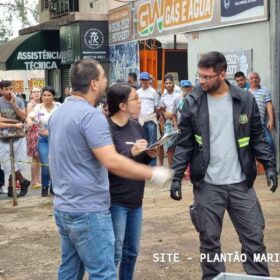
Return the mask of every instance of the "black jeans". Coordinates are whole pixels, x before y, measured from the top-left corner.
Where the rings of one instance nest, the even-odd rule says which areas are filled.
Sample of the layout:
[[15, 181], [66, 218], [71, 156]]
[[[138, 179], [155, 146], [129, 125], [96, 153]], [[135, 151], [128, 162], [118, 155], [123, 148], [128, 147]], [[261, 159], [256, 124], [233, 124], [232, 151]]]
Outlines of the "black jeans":
[[265, 254], [265, 247], [263, 241], [263, 231], [265, 226], [263, 214], [255, 192], [254, 188], [247, 188], [245, 184], [241, 183], [228, 185], [212, 185], [206, 182], [199, 187], [194, 187], [194, 204], [190, 208], [190, 212], [193, 223], [200, 235], [200, 254], [208, 258], [201, 258], [201, 264], [203, 275], [202, 280], [211, 280], [221, 272], [225, 272], [225, 267], [224, 262], [221, 258], [217, 258], [221, 253], [221, 245], [220, 240], [224, 214], [226, 209], [229, 215], [237, 233], [242, 246], [242, 254], [246, 255], [246, 260], [242, 262], [245, 272], [252, 275], [269, 276], [268, 266], [266, 262], [258, 262], [254, 261], [254, 255], [259, 254]]

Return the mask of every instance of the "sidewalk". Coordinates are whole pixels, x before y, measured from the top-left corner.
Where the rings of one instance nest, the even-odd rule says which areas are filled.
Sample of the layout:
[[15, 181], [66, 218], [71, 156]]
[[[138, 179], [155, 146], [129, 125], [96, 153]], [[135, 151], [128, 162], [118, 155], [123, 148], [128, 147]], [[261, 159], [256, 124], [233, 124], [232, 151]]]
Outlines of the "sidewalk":
[[[147, 184], [144, 201], [144, 215], [140, 256], [137, 263], [135, 274], [135, 280], [156, 280], [160, 279], [169, 280], [197, 280], [201, 279], [198, 250], [199, 246], [198, 236], [189, 218], [188, 207], [192, 202], [192, 186], [184, 180], [183, 189], [183, 200], [179, 202], [169, 199], [169, 187], [162, 188], [152, 186]], [[33, 190], [26, 195], [28, 196], [18, 199], [18, 206], [12, 207], [12, 200], [0, 194], [0, 280], [52, 280], [57, 278], [56, 273], [60, 260], [60, 251], [59, 238], [54, 221], [52, 209], [52, 198], [42, 198], [39, 190]], [[273, 195], [266, 185], [265, 176], [259, 176], [256, 182], [256, 189], [266, 220], [265, 241], [267, 248], [267, 252], [274, 256], [274, 260], [269, 263], [272, 277], [280, 277], [280, 187]], [[229, 253], [241, 252], [238, 238], [226, 214], [222, 236], [223, 253]], [[236, 262], [226, 262], [227, 272], [236, 273], [243, 273], [242, 263]], [[276, 259], [278, 253], [278, 262]]]

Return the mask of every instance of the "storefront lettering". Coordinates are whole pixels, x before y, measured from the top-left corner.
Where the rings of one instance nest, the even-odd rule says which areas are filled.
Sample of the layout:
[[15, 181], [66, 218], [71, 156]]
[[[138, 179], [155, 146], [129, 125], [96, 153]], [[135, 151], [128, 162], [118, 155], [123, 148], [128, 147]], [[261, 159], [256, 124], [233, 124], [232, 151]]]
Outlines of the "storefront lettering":
[[57, 51], [52, 51], [54, 52], [44, 50], [43, 51], [29, 52], [18, 52], [17, 59], [18, 60], [47, 60], [56, 59], [60, 59], [60, 53]]
[[50, 62], [50, 61], [32, 61], [28, 62], [24, 62], [25, 66], [26, 66], [26, 70], [32, 70], [49, 69], [58, 69], [57, 65], [55, 61]]
[[214, 6], [215, 0], [173, 0], [153, 1], [149, 0], [140, 4], [137, 11], [137, 29], [140, 36], [144, 36], [151, 35], [154, 31], [155, 27], [157, 27], [158, 32], [162, 32], [171, 28], [176, 28], [188, 26], [194, 24], [202, 23], [211, 21], [213, 17]]
[[25, 66], [26, 70], [37, 70], [54, 69], [58, 69], [57, 63], [60, 59], [60, 52], [58, 51], [48, 51], [44, 50], [42, 51], [36, 51], [30, 52], [32, 51], [22, 52], [18, 52], [17, 56], [17, 60], [22, 60]]

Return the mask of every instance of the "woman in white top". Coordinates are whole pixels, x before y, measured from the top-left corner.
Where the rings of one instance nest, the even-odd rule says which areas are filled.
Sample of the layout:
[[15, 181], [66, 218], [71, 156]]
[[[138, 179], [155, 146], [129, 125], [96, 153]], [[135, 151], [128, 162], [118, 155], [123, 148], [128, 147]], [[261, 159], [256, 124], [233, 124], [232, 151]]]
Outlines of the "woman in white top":
[[[40, 167], [39, 163], [40, 163], [39, 157], [37, 149], [38, 139], [39, 135], [38, 134], [39, 127], [36, 123], [32, 124], [32, 125], [28, 127], [27, 138], [27, 155], [32, 158], [31, 173], [31, 187], [35, 188], [40, 186]], [[40, 87], [32, 87], [30, 93], [30, 100], [28, 103], [26, 108], [27, 112], [27, 117], [32, 110], [33, 110], [36, 105], [41, 103], [41, 98], [42, 88]]]
[[50, 192], [52, 193], [51, 181], [50, 178], [48, 162], [48, 121], [54, 111], [61, 104], [54, 101], [55, 93], [54, 89], [49, 86], [45, 86], [42, 91], [42, 103], [35, 106], [28, 116], [27, 121], [30, 126], [30, 122], [38, 124], [39, 128], [39, 139], [38, 143], [37, 148], [39, 155], [41, 166], [41, 176], [42, 192], [42, 196], [44, 197], [48, 196], [48, 190], [50, 186]]

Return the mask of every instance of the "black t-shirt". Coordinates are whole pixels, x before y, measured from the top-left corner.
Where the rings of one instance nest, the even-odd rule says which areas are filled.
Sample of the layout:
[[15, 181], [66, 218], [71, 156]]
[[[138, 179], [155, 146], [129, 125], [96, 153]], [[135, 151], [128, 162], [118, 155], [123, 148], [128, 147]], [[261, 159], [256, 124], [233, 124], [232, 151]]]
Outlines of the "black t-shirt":
[[[111, 200], [111, 204], [119, 205], [130, 208], [134, 208], [141, 207], [143, 198], [144, 192], [145, 181], [134, 180], [122, 178], [109, 172], [110, 190]], [[128, 142], [134, 142], [139, 139], [143, 139], [144, 135], [143, 130], [140, 124], [135, 120], [130, 119], [126, 125], [121, 127], [116, 124], [109, 118], [108, 120], [111, 128], [112, 135], [113, 141], [115, 145], [117, 151], [121, 154], [132, 159], [137, 162], [147, 164], [151, 161], [151, 158], [144, 152], [139, 155], [135, 157], [132, 156], [131, 151], [132, 145], [125, 144]]]

